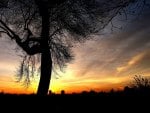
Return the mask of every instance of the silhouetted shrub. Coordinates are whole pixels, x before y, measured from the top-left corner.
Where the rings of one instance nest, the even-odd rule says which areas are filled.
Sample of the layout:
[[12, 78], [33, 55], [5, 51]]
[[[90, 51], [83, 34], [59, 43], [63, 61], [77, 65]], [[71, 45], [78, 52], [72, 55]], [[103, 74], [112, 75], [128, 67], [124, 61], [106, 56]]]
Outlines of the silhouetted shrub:
[[127, 90], [131, 92], [131, 91], [137, 94], [141, 93], [140, 94], [142, 93], [143, 94], [145, 95], [146, 93], [146, 95], [150, 94], [150, 79], [146, 77], [144, 77], [140, 75], [136, 75], [132, 78], [134, 79], [133, 83], [132, 83], [130, 88], [126, 88], [125, 90], [127, 91]]
[[150, 89], [150, 79], [146, 78], [147, 77], [143, 77], [140, 75], [135, 75], [134, 78], [133, 86], [132, 87], [140, 89], [148, 89], [146, 88]]
[[64, 95], [65, 94], [65, 90], [61, 90], [61, 95]]

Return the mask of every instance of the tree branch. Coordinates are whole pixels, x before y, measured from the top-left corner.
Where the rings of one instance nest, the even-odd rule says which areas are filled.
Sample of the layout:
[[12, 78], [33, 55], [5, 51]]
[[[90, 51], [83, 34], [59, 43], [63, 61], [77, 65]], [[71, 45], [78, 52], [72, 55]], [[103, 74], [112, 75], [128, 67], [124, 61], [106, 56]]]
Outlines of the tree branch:
[[8, 32], [10, 32], [14, 37], [16, 34], [4, 23], [1, 19], [0, 22]]
[[[40, 41], [39, 40], [34, 38], [28, 39], [23, 42], [21, 40], [18, 36], [19, 35], [15, 35], [14, 38], [17, 43], [27, 54], [32, 55], [39, 53], [41, 53], [41, 48], [40, 44], [35, 42], [35, 40], [38, 41], [36, 40]], [[33, 46], [30, 46], [30, 42], [33, 41], [31, 45]], [[34, 44], [35, 43], [37, 44]]]
[[[0, 22], [2, 24], [1, 28], [5, 31], [2, 32], [5, 33], [12, 39], [16, 41], [16, 42], [27, 54], [32, 55], [36, 54], [37, 53], [41, 53], [40, 40], [40, 39], [35, 38], [31, 38], [27, 37], [25, 41], [22, 41], [22, 40], [18, 35], [14, 33], [14, 31], [9, 28], [1, 19]], [[31, 45], [33, 46], [30, 46]]]
[[0, 33], [4, 33], [7, 34], [7, 32], [3, 31], [0, 30]]
[[61, 30], [61, 28], [57, 29], [48, 37], [51, 37]]

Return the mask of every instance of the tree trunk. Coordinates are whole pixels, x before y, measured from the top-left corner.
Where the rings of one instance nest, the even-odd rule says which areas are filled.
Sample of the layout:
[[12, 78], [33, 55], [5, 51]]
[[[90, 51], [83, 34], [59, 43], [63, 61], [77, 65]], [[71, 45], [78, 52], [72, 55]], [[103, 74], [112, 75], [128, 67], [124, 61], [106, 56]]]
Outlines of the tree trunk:
[[42, 53], [41, 58], [41, 71], [40, 80], [38, 88], [38, 90], [37, 94], [40, 95], [47, 95], [49, 88], [50, 81], [51, 77], [52, 66], [52, 62], [50, 52], [49, 50], [46, 50]]
[[50, 52], [48, 40], [49, 40], [49, 31], [50, 27], [49, 24], [50, 26], [49, 19], [49, 12], [47, 6], [46, 8], [46, 4], [45, 3], [43, 7], [43, 4], [42, 7], [40, 7], [41, 16], [42, 20], [42, 24], [41, 39], [42, 37], [41, 46], [42, 50], [41, 57], [41, 71], [40, 80], [37, 93], [39, 95], [47, 95], [49, 88], [50, 81], [51, 77], [52, 65], [51, 52]]

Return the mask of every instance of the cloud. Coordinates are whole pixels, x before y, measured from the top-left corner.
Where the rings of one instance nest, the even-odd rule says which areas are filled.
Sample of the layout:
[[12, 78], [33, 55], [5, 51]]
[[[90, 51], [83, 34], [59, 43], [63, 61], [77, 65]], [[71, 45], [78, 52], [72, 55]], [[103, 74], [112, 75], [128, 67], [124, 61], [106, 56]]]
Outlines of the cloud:
[[[82, 89], [89, 89], [93, 88], [101, 90], [103, 89], [120, 88], [118, 87], [123, 88], [123, 86], [127, 84], [132, 78], [132, 75], [136, 75], [141, 74], [147, 76], [149, 76], [150, 72], [150, 36], [149, 31], [150, 33], [150, 27], [146, 20], [138, 24], [136, 21], [130, 24], [129, 26], [124, 28], [121, 32], [114, 34], [98, 36], [95, 37], [94, 40], [89, 40], [85, 42], [87, 43], [83, 43], [74, 48], [75, 56], [76, 54], [75, 59], [72, 64], [68, 65], [69, 69], [71, 69], [71, 75], [70, 73], [68, 78], [68, 75], [63, 75], [67, 77], [66, 78], [64, 77], [60, 78], [60, 81], [58, 80], [60, 84], [68, 90], [75, 89], [77, 90]], [[56, 80], [54, 80], [55, 82], [51, 85], [53, 86], [57, 85]], [[150, 20], [150, 17], [146, 18]]]
[[20, 59], [22, 59], [18, 56], [18, 52], [15, 51], [15, 47], [16, 47], [14, 44], [14, 43], [7, 39], [2, 38], [1, 40], [0, 38], [0, 78], [2, 74], [3, 75], [8, 75], [13, 76], [15, 75], [15, 71], [16, 71], [18, 66], [19, 66]]
[[[78, 71], [74, 71], [75, 76], [80, 77], [86, 78], [87, 77], [102, 77], [113, 76], [118, 74], [118, 71], [120, 71], [120, 74], [123, 75], [121, 72], [122, 72], [129, 69], [129, 67], [131, 67], [137, 63], [142, 67], [142, 65], [145, 69], [149, 69], [148, 65], [144, 65], [149, 60], [144, 56], [148, 54], [142, 52], [145, 52], [143, 51], [149, 52], [150, 48], [150, 36], [149, 31], [150, 33], [150, 27], [149, 22], [150, 16], [147, 15], [143, 16], [147, 18], [141, 18], [141, 20], [135, 21], [131, 23], [128, 23], [128, 26], [125, 26], [123, 30], [121, 32], [114, 34], [107, 35], [101, 36], [96, 36], [95, 40], [90, 40], [86, 42], [86, 43], [79, 46], [74, 50], [76, 54], [75, 59], [75, 63], [74, 67], [76, 67]], [[138, 72], [139, 71], [135, 69], [135, 71], [137, 71]]]
[[130, 58], [132, 59], [128, 61], [127, 64], [116, 68], [119, 73], [123, 72], [134, 71], [136, 70], [137, 72], [142, 70], [142, 71], [146, 69], [149, 69], [150, 65], [150, 50], [146, 51], [142, 52], [144, 53], [140, 53], [132, 58]]

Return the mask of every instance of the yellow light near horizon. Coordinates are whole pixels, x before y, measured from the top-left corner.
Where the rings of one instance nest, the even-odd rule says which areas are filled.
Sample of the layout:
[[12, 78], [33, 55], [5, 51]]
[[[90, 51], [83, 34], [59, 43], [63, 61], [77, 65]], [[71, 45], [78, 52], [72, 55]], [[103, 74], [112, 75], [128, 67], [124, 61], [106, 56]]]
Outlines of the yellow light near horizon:
[[50, 82], [50, 85], [49, 90], [50, 90], [55, 93], [59, 93], [62, 91], [60, 90], [65, 90], [68, 84], [66, 84], [68, 83], [63, 81], [68, 80], [76, 79], [74, 77], [73, 71], [70, 69], [68, 69], [65, 73], [61, 72], [59, 72], [57, 73], [61, 76], [57, 78], [55, 74], [53, 72], [52, 76], [53, 76]]
[[91, 79], [93, 78], [89, 79], [88, 78], [86, 79], [77, 79], [77, 78], [74, 80], [69, 81], [65, 83], [63, 83], [63, 81], [52, 80], [54, 81], [50, 83], [53, 83], [51, 84], [51, 88], [50, 88], [52, 92], [59, 93], [62, 91], [60, 90], [64, 90], [68, 93], [76, 92], [78, 93], [83, 91], [84, 90], [88, 91], [92, 90], [92, 89], [97, 91], [104, 90], [104, 91], [107, 90], [111, 90], [109, 89], [113, 88], [113, 85], [116, 89], [120, 89], [120, 87], [122, 88], [123, 86], [121, 84], [127, 81], [128, 81], [128, 77], [113, 77], [109, 78], [105, 78]]

